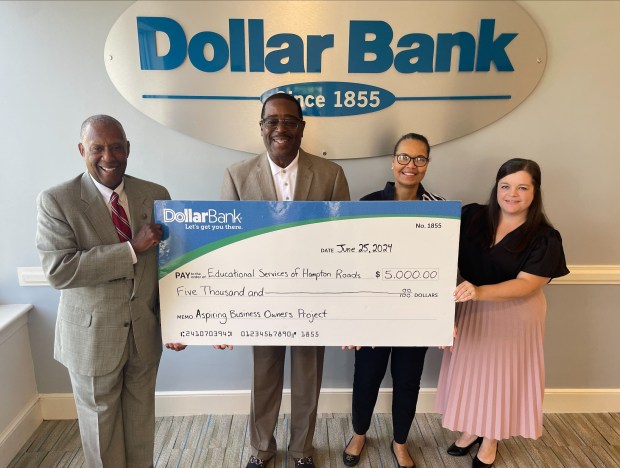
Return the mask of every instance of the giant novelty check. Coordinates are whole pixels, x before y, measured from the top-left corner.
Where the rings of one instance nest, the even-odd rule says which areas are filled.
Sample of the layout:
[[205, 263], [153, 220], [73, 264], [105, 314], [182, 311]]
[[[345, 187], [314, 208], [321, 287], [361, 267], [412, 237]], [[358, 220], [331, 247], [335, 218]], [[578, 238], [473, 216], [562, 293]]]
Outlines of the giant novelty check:
[[159, 246], [159, 283], [163, 341], [189, 344], [423, 346], [452, 344], [454, 305], [453, 294], [456, 279], [460, 214], [460, 201], [361, 202], [156, 201], [155, 207], [156, 222], [164, 226], [164, 239]]

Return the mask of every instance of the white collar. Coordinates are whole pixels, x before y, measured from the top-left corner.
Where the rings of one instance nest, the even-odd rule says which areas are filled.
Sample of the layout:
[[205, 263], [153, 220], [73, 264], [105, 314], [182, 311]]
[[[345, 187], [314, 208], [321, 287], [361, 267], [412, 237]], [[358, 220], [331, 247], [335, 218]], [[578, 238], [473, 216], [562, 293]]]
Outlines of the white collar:
[[121, 198], [124, 192], [124, 176], [119, 185], [113, 190], [95, 180], [90, 173], [88, 173], [99, 192], [106, 202], [109, 202], [111, 196], [114, 191], [119, 195], [119, 199]]
[[283, 170], [295, 171], [297, 169], [299, 158], [299, 151], [294, 159], [287, 167], [283, 168], [274, 163], [266, 151], [266, 156], [270, 166], [272, 175], [275, 176]]

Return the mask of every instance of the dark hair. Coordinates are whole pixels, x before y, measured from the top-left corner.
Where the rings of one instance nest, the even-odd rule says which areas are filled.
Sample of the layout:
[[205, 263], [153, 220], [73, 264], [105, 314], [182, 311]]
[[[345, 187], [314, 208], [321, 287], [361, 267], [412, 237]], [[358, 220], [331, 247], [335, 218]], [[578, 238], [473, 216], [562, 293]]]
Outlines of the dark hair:
[[514, 158], [507, 161], [501, 165], [497, 173], [495, 183], [491, 191], [487, 208], [487, 227], [484, 240], [488, 249], [495, 244], [495, 237], [497, 228], [499, 223], [500, 209], [497, 199], [497, 189], [499, 181], [508, 175], [521, 171], [525, 171], [531, 176], [534, 189], [534, 196], [531, 204], [528, 210], [526, 220], [524, 224], [524, 232], [521, 241], [515, 246], [515, 252], [521, 252], [529, 243], [539, 228], [544, 226], [553, 227], [544, 213], [541, 189], [541, 171], [539, 166], [535, 161], [521, 158]]
[[405, 140], [417, 140], [422, 142], [426, 147], [427, 151], [427, 155], [430, 160], [430, 146], [428, 141], [426, 137], [420, 134], [414, 133], [407, 133], [399, 138], [397, 142], [394, 147], [393, 154], [395, 157], [399, 144]]
[[268, 102], [274, 99], [283, 99], [288, 100], [295, 103], [298, 111], [299, 118], [303, 121], [303, 114], [301, 106], [299, 102], [295, 97], [290, 94], [281, 92], [278, 92], [271, 95], [264, 100], [261, 112], [261, 119], [264, 118], [265, 107]]

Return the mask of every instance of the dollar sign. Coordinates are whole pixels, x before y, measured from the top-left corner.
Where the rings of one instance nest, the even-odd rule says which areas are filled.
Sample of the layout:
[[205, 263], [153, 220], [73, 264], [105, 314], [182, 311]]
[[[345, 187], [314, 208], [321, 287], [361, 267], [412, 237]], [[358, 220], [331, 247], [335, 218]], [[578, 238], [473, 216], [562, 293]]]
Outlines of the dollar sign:
[[376, 271], [376, 278], [380, 278], [381, 274], [380, 275], [380, 271]]

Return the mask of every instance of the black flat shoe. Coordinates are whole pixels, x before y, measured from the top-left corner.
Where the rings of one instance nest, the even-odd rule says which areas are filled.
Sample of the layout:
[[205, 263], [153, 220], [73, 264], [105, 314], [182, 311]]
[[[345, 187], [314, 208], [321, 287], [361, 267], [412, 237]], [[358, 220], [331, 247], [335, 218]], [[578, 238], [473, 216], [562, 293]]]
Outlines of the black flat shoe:
[[456, 445], [456, 442], [451, 445], [447, 450], [447, 453], [452, 456], [463, 456], [468, 454], [470, 450], [474, 445], [478, 445], [482, 443], [483, 437], [479, 437], [471, 443], [465, 447], [460, 447]]
[[397, 466], [399, 467], [397, 468], [416, 468], [415, 462], [413, 463], [415, 464], [407, 466], [401, 465], [399, 463], [393, 447], [394, 441], [392, 441], [390, 445], [391, 451]]
[[350, 443], [353, 437], [354, 436], [352, 436], [349, 441], [345, 447], [345, 448], [342, 455], [343, 463], [347, 466], [351, 467], [355, 466], [359, 463], [361, 454], [366, 444], [366, 438], [364, 438], [364, 443], [360, 452], [360, 454], [356, 455], [347, 454], [346, 449]]

